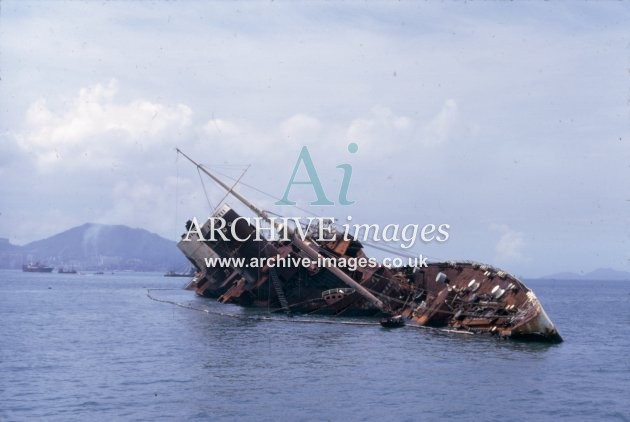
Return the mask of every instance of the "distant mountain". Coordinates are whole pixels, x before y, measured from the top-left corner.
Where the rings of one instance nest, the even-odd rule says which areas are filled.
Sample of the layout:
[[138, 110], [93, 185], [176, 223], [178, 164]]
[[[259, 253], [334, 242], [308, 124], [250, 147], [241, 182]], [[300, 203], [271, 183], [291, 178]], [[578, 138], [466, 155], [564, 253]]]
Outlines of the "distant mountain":
[[541, 278], [555, 280], [607, 280], [626, 281], [630, 281], [630, 272], [621, 271], [605, 268], [601, 268], [590, 272], [582, 274], [567, 272], [563, 272], [549, 275]]
[[188, 268], [187, 261], [176, 246], [176, 242], [166, 239], [145, 230], [119, 225], [105, 225], [88, 223], [65, 231], [45, 239], [33, 242], [23, 246], [12, 245], [5, 239], [0, 239], [0, 268], [19, 268], [21, 264], [30, 261], [41, 261], [51, 266], [73, 266], [79, 269], [91, 269], [152, 271], [181, 270]]

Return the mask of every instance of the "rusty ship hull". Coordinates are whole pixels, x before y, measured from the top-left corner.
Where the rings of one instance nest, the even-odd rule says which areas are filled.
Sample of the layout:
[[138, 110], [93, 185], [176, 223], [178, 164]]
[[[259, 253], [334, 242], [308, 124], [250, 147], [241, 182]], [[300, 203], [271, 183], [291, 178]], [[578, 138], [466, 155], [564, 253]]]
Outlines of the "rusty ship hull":
[[[222, 230], [223, 236], [209, 236], [214, 229], [210, 219], [196, 230], [191, 230], [192, 221], [188, 222], [178, 246], [198, 272], [189, 285], [198, 295], [248, 307], [257, 307], [289, 314], [384, 317], [384, 326], [389, 327], [405, 325], [439, 328], [470, 333], [483, 333], [503, 338], [522, 339], [547, 342], [562, 342], [561, 337], [532, 290], [513, 275], [485, 264], [459, 261], [435, 262], [414, 266], [390, 267], [368, 264], [362, 243], [337, 231], [323, 242], [313, 235], [300, 236], [292, 229], [290, 237], [281, 241], [270, 241], [258, 235], [258, 229], [225, 204], [210, 217], [225, 220], [227, 229]], [[268, 215], [189, 157], [177, 150], [186, 158], [257, 215], [274, 225]], [[341, 264], [351, 259], [366, 265], [349, 267]], [[309, 266], [298, 265], [296, 261], [305, 258], [312, 260]], [[262, 257], [266, 265], [248, 265], [254, 261], [261, 262]], [[217, 264], [219, 259], [230, 260]], [[282, 261], [291, 265], [278, 265]]]
[[[515, 276], [488, 265], [471, 262], [431, 262], [425, 266], [389, 268], [380, 265], [360, 267], [354, 271], [344, 268], [338, 268], [385, 304], [385, 310], [365, 298], [325, 266], [250, 267], [245, 263], [264, 257], [269, 260], [293, 257], [312, 257], [314, 253], [332, 260], [366, 257], [361, 243], [352, 239], [345, 241], [341, 235], [335, 240], [319, 244], [312, 239], [307, 244], [308, 251], [295, 242], [271, 242], [263, 239], [242, 241], [237, 239], [252, 238], [256, 229], [245, 221], [230, 207], [225, 206], [213, 215], [225, 219], [228, 224], [235, 224], [236, 238], [231, 237], [229, 231], [225, 233], [228, 240], [200, 241], [195, 233], [178, 243], [178, 247], [198, 270], [191, 286], [198, 295], [248, 307], [259, 307], [287, 313], [345, 316], [372, 316], [396, 315], [402, 317], [407, 325], [428, 326], [477, 333], [485, 333], [502, 337], [558, 342], [562, 339], [533, 292]], [[243, 258], [244, 266], [207, 266], [206, 258], [236, 258]], [[202, 234], [207, 234], [211, 229], [207, 223], [201, 229]]]

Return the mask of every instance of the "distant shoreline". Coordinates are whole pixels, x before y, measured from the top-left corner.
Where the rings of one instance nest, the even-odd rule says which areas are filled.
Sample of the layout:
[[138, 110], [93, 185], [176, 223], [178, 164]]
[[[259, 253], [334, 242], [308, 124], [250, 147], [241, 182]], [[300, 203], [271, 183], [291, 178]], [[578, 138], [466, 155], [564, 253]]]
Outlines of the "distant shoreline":
[[574, 278], [562, 278], [540, 277], [533, 278], [531, 277], [525, 277], [524, 280], [527, 281], [556, 281], [560, 282], [571, 281], [578, 281], [599, 282], [604, 281], [609, 282], [607, 281], [618, 282], [630, 282], [630, 278], [626, 279], [617, 279], [587, 278], [578, 276]]

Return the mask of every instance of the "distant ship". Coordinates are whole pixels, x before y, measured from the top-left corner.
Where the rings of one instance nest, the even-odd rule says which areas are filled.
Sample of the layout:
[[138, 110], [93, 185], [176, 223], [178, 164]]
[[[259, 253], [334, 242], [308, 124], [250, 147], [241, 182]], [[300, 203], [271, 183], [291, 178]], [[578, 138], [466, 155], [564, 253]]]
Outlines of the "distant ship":
[[73, 268], [69, 269], [61, 268], [61, 267], [56, 271], [60, 274], [77, 274], [77, 270]]
[[42, 263], [38, 262], [34, 263], [32, 263], [25, 265], [22, 266], [22, 271], [25, 272], [49, 273], [53, 271], [53, 267], [50, 267]]
[[196, 269], [192, 268], [187, 272], [181, 272], [169, 271], [163, 275], [165, 276], [163, 277], [186, 277], [191, 278], [195, 276], [195, 270]]

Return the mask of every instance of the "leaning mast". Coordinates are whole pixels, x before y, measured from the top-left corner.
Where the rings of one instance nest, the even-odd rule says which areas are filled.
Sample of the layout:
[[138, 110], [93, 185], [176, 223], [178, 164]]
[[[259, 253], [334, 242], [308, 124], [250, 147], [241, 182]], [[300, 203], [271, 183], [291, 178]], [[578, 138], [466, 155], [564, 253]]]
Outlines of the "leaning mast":
[[[228, 194], [231, 194], [255, 213], [279, 231], [282, 229], [282, 225], [270, 219], [266, 211], [259, 208], [207, 170], [206, 168], [192, 159], [178, 148], [176, 148], [177, 153], [182, 155], [200, 170], [226, 190]], [[335, 266], [325, 267], [347, 285], [353, 288], [362, 296], [383, 312], [389, 312], [387, 307], [384, 303], [365, 288]], [[314, 261], [323, 261], [324, 257], [316, 250], [303, 240], [296, 236], [294, 231], [291, 227], [287, 227], [292, 239], [298, 247], [302, 250]]]

